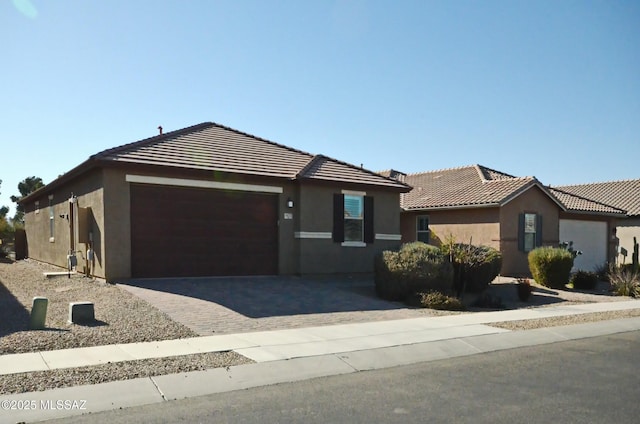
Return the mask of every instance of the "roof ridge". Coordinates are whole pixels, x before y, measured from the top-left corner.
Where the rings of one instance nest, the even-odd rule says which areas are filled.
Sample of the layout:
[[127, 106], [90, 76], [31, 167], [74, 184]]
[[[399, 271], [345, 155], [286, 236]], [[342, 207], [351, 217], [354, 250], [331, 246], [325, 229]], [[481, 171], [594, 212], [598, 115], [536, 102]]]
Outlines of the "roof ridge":
[[439, 169], [430, 171], [426, 171], [411, 173], [406, 173], [407, 177], [411, 176], [415, 176], [428, 174], [441, 172], [457, 170], [476, 167], [478, 165], [464, 165], [466, 166], [462, 166], [447, 168]]
[[560, 185], [554, 187], [562, 187], [566, 188], [571, 187], [579, 187], [590, 186], [608, 184], [619, 183], [636, 182], [640, 182], [640, 178], [636, 179], [630, 179], [616, 180], [606, 181], [587, 183], [578, 184]]
[[184, 135], [211, 127], [216, 127], [258, 140], [293, 152], [299, 153], [313, 157], [313, 154], [256, 136], [215, 122], [208, 121], [173, 131], [161, 134], [111, 148], [98, 153], [91, 156], [90, 159], [99, 159], [104, 156], [124, 151], [134, 147], [137, 147], [165, 140], [182, 135]]
[[315, 155], [311, 153], [281, 144], [255, 135], [242, 131], [214, 122], [211, 122], [211, 124], [220, 128], [228, 130], [236, 133], [242, 135], [261, 141], [265, 142], [278, 147], [284, 148], [288, 150], [293, 152], [300, 153], [314, 157]]
[[401, 184], [408, 188], [411, 188], [411, 186], [403, 182], [397, 180], [393, 178], [384, 176], [365, 168], [361, 165], [360, 167], [322, 154], [317, 154], [306, 164], [296, 176], [296, 178], [301, 177], [305, 178], [302, 174], [303, 169], [306, 173], [310, 167], [321, 159], [325, 159], [348, 167], [357, 170], [370, 174], [372, 176], [378, 177], [393, 182], [397, 184]]
[[628, 213], [628, 211], [606, 203], [595, 200], [594, 199], [575, 194], [558, 188], [557, 187], [547, 186], [550, 190], [554, 191], [554, 190], [570, 196], [575, 197], [579, 199], [584, 200], [603, 206], [611, 208], [617, 210], [626, 214]]
[[300, 178], [316, 163], [325, 155], [320, 154], [316, 154], [295, 174], [294, 179], [296, 179]]
[[504, 176], [508, 178], [520, 178], [504, 172], [494, 169], [478, 164], [475, 165], [479, 171], [484, 180], [493, 180], [495, 179], [484, 178], [487, 176], [486, 171], [496, 173]]
[[140, 146], [151, 143], [155, 141], [160, 141], [169, 138], [192, 132], [209, 127], [216, 124], [210, 122], [204, 122], [199, 124], [157, 135], [125, 144], [101, 151], [95, 154], [91, 155], [89, 159], [99, 159], [104, 156], [126, 150], [130, 148]]

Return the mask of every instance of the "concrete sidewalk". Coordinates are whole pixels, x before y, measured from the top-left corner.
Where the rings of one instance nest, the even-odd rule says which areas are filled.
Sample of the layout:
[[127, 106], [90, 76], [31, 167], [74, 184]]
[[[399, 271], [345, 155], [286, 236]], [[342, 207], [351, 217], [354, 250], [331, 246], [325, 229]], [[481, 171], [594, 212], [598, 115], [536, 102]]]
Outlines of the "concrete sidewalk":
[[185, 373], [5, 396], [1, 397], [0, 422], [13, 422], [41, 420], [209, 394], [325, 376], [362, 371], [513, 348], [623, 332], [640, 330], [640, 317], [514, 332], [487, 325], [498, 322], [640, 308], [640, 300], [600, 303], [419, 318], [401, 320], [214, 336], [146, 343], [138, 343], [0, 356], [0, 374], [67, 368], [129, 360], [164, 357], [197, 353], [233, 350], [256, 361], [252, 364]]
[[534, 319], [597, 312], [640, 308], [640, 299], [618, 302], [583, 304], [558, 307], [552, 307], [486, 312], [363, 323], [223, 335], [150, 342], [111, 345], [7, 355], [0, 355], [0, 375], [96, 365], [107, 363], [232, 350], [257, 362], [262, 362], [403, 345], [465, 337], [499, 333], [508, 331], [486, 325], [497, 322]]

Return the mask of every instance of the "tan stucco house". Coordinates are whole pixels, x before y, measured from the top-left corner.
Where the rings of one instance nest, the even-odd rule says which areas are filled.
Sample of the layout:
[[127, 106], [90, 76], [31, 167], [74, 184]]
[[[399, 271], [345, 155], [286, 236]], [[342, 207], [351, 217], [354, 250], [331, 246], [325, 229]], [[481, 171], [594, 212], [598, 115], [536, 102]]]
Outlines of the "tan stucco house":
[[25, 224], [29, 258], [67, 267], [69, 255], [76, 258], [78, 270], [91, 269], [96, 276], [109, 280], [152, 277], [182, 277], [224, 275], [264, 275], [372, 272], [374, 254], [400, 244], [400, 194], [411, 190], [407, 184], [322, 155], [314, 155], [213, 123], [203, 123], [100, 152], [21, 201], [25, 208]]
[[[617, 219], [615, 225], [615, 232], [611, 231], [606, 235], [615, 244], [619, 241], [617, 252], [617, 263], [630, 263], [633, 250], [633, 238], [635, 237], [640, 244], [640, 179], [629, 180], [594, 183], [554, 187], [556, 189], [568, 193], [575, 197], [586, 198], [626, 211], [626, 218]], [[603, 229], [592, 231], [592, 233], [601, 233]]]
[[[584, 220], [601, 224], [610, 232], [614, 225], [615, 217], [624, 217], [624, 212], [616, 208], [566, 194], [565, 203], [553, 192], [534, 177], [517, 177], [479, 165], [468, 166], [406, 175], [393, 171], [386, 171], [381, 174], [393, 177], [414, 187], [410, 192], [401, 194], [401, 223], [402, 243], [418, 240], [437, 245], [451, 237], [460, 242], [491, 246], [501, 251], [503, 258], [502, 275], [529, 275], [527, 253], [538, 246], [556, 246], [563, 241], [573, 241], [574, 233], [561, 234], [561, 221]], [[575, 263], [578, 268], [590, 268], [607, 260], [612, 251], [606, 238], [601, 244], [606, 256]]]

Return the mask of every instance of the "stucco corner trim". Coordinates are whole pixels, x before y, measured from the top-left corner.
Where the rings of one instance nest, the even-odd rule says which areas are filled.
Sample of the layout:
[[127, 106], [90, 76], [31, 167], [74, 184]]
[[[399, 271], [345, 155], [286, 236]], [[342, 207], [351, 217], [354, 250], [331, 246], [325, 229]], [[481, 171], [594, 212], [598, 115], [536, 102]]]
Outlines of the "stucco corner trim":
[[222, 182], [216, 181], [200, 180], [173, 178], [138, 175], [126, 174], [126, 181], [130, 183], [150, 184], [200, 188], [218, 189], [253, 192], [272, 193], [283, 193], [283, 187], [277, 186], [258, 185], [250, 184]]
[[375, 235], [375, 239], [378, 240], [387, 240], [400, 241], [401, 239], [401, 234], [380, 234], [376, 233]]
[[297, 231], [299, 232], [294, 232], [294, 237], [300, 239], [331, 239], [332, 237], [332, 233], [330, 232], [319, 232], [301, 231]]

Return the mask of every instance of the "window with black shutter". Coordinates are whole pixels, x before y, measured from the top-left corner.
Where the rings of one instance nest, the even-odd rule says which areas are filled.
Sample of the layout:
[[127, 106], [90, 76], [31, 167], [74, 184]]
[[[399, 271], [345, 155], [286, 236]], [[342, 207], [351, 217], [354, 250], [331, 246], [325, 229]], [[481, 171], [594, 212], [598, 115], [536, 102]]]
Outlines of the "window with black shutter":
[[375, 238], [374, 227], [374, 197], [351, 193], [337, 194], [334, 195], [334, 201], [333, 210], [334, 214], [333, 227], [333, 241], [337, 242], [354, 243], [373, 243]]

